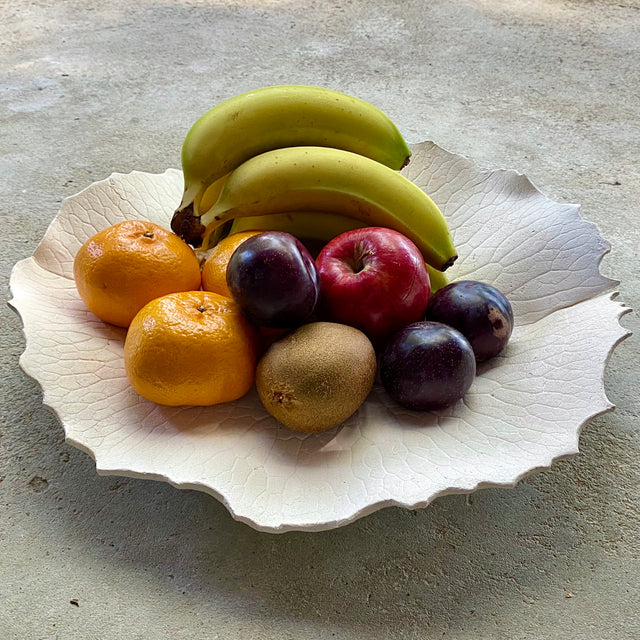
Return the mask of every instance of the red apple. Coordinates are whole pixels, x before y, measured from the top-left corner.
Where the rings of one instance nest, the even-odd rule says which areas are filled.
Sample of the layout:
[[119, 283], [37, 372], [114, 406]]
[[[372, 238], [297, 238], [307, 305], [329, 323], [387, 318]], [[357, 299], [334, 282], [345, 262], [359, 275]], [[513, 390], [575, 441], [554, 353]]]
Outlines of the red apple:
[[361, 330], [375, 343], [379, 344], [392, 333], [412, 323], [423, 319], [430, 295], [430, 283], [423, 256], [414, 243], [402, 234], [394, 230], [381, 227], [366, 227], [342, 233], [330, 241], [321, 251], [315, 261], [320, 275], [324, 312], [334, 321], [353, 326]]

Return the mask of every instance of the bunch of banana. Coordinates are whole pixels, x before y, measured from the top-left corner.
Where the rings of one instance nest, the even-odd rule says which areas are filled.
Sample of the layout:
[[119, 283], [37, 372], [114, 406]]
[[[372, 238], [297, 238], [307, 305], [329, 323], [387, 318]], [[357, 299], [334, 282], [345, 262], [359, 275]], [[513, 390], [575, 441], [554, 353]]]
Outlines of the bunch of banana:
[[174, 231], [193, 246], [206, 248], [216, 243], [237, 218], [286, 214], [297, 217], [299, 212], [315, 212], [315, 220], [307, 213], [306, 223], [329, 230], [335, 222], [333, 215], [346, 216], [356, 221], [355, 226], [375, 225], [393, 228], [412, 239], [433, 268], [443, 271], [453, 263], [457, 256], [445, 219], [435, 203], [418, 187], [398, 172], [409, 161], [410, 151], [403, 138], [389, 118], [375, 107], [359, 99], [327, 89], [291, 85], [266, 88], [239, 95], [213, 108], [195, 123], [186, 137], [182, 152], [185, 187], [182, 202], [174, 214], [171, 226]]

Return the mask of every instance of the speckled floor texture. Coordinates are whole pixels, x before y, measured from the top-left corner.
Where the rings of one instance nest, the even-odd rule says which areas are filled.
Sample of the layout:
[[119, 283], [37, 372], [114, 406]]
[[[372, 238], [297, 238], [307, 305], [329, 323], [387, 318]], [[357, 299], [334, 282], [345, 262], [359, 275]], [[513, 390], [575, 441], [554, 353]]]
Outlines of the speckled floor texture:
[[[3, 640], [316, 639], [626, 640], [640, 637], [640, 478], [639, 325], [636, 312], [624, 316], [620, 324], [635, 333], [613, 352], [605, 376], [607, 395], [617, 409], [589, 421], [581, 432], [581, 453], [527, 478], [512, 489], [484, 489], [467, 496], [448, 496], [417, 512], [388, 507], [343, 528], [319, 533], [262, 534], [232, 519], [223, 505], [204, 493], [178, 490], [161, 482], [97, 476], [92, 458], [66, 444], [60, 423], [43, 405], [40, 388], [17, 365], [25, 344], [19, 317], [4, 303], [1, 310], [0, 521], [0, 636]], [[347, 92], [375, 103], [390, 115], [410, 142], [430, 139], [487, 167], [517, 169], [553, 200], [581, 204], [582, 217], [595, 223], [613, 248], [600, 265], [604, 275], [620, 280], [620, 300], [640, 310], [639, 214], [640, 188], [640, 4], [635, 0], [434, 0], [339, 0], [179, 0], [18, 2], [0, 2], [0, 204], [2, 219], [2, 283], [7, 301], [10, 270], [16, 262], [31, 255], [64, 198], [115, 172], [160, 172], [180, 165], [180, 147], [191, 122], [221, 99], [251, 88], [280, 83], [318, 84]]]

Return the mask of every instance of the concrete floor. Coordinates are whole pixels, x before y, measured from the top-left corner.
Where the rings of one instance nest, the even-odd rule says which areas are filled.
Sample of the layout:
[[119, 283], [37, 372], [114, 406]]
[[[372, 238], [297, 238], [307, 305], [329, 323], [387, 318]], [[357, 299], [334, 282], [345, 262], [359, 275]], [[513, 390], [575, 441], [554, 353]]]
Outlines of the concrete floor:
[[[24, 345], [19, 318], [5, 305], [1, 309], [0, 536], [0, 638], [7, 640], [190, 638], [323, 639], [395, 638], [620, 640], [640, 637], [640, 404], [638, 396], [639, 325], [636, 313], [624, 316], [622, 324], [636, 333], [617, 348], [607, 368], [606, 389], [617, 410], [588, 422], [581, 435], [581, 453], [525, 480], [512, 490], [482, 490], [469, 497], [446, 497], [418, 513], [389, 508], [338, 530], [315, 534], [264, 535], [232, 520], [223, 506], [205, 494], [179, 490], [158, 482], [97, 476], [91, 458], [65, 444], [61, 426], [43, 406], [40, 390], [17, 366]], [[410, 142], [431, 139], [486, 166], [519, 169], [553, 200], [582, 203], [582, 216], [596, 223], [614, 248], [602, 263], [603, 274], [620, 280], [620, 296], [630, 306], [640, 310], [638, 205], [640, 191], [640, 4], [635, 0], [433, 0], [339, 0], [179, 0], [18, 2], [0, 7], [2, 280], [5, 296], [12, 264], [32, 253], [63, 199], [116, 170], [160, 172], [179, 165], [180, 145], [190, 124], [217, 101], [250, 88], [282, 82], [325, 85], [366, 98], [390, 113]]]

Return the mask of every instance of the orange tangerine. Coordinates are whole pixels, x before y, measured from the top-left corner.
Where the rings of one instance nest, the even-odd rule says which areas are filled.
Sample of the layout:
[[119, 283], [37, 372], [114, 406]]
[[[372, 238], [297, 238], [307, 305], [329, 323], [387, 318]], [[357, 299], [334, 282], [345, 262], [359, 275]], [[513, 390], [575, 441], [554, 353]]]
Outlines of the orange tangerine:
[[150, 221], [132, 220], [119, 223], [97, 233], [80, 248], [74, 260], [74, 276], [78, 292], [88, 309], [102, 320], [121, 327], [127, 327], [135, 315], [146, 303], [160, 296], [174, 292], [199, 289], [201, 285], [201, 273], [198, 259], [193, 249], [175, 234]]
[[254, 327], [246, 320], [232, 299], [207, 291], [189, 291], [170, 294], [153, 300], [143, 307], [131, 323], [125, 340], [124, 351], [125, 369], [130, 383], [141, 396], [156, 403], [169, 406], [192, 405], [204, 406], [233, 401], [243, 396], [253, 384], [260, 347], [260, 338]]

